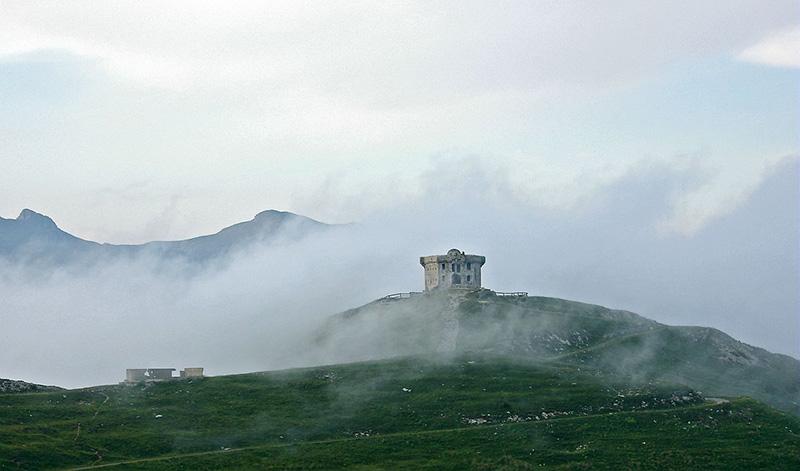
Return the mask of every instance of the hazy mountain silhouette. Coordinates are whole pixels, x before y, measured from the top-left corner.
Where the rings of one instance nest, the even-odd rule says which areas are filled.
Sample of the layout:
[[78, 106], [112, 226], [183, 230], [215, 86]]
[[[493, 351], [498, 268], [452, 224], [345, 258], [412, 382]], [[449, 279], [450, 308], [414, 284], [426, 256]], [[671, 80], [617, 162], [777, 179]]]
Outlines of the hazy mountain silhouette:
[[35, 265], [91, 261], [101, 257], [128, 256], [146, 254], [167, 259], [178, 258], [193, 262], [201, 262], [225, 256], [254, 244], [269, 243], [280, 238], [296, 240], [314, 232], [327, 229], [330, 225], [293, 213], [273, 210], [266, 210], [256, 215], [252, 220], [235, 224], [225, 228], [216, 233], [178, 241], [154, 241], [142, 244], [120, 245], [100, 243], [79, 238], [60, 229], [50, 217], [25, 208], [16, 219], [0, 219], [0, 257], [11, 261], [28, 263]]

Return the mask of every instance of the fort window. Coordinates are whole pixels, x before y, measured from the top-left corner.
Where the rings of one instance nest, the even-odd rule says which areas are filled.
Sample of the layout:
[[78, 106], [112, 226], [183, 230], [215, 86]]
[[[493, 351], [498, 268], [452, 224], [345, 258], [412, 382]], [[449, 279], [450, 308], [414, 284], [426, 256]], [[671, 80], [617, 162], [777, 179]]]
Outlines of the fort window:
[[471, 263], [468, 262], [466, 265], [466, 269], [469, 270], [471, 270]]
[[455, 272], [455, 263], [452, 263], [451, 266], [451, 271], [454, 272]]
[[441, 269], [444, 270], [446, 269], [446, 266], [443, 262], [441, 265]]
[[471, 275], [467, 275], [467, 282], [470, 282], [471, 280]]

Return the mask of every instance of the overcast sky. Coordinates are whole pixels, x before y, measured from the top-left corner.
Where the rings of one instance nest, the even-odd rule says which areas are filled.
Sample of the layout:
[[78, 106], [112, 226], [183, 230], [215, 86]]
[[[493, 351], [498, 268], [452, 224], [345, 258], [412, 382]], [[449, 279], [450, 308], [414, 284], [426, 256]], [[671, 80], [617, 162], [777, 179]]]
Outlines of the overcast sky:
[[[484, 281], [494, 289], [528, 291], [633, 310], [665, 323], [716, 326], [749, 343], [800, 357], [800, 133], [800, 4], [796, 0], [425, 2], [231, 2], [45, 2], [0, 0], [0, 217], [13, 218], [25, 207], [47, 214], [69, 233], [100, 242], [126, 243], [185, 238], [216, 231], [270, 208], [293, 211], [327, 222], [363, 222], [359, 240], [336, 242], [341, 259], [323, 262], [341, 278], [318, 277], [316, 253], [270, 252], [189, 284], [138, 268], [116, 267], [68, 280], [60, 275], [30, 284], [11, 269], [0, 271], [0, 288], [20, 358], [16, 377], [55, 382], [66, 367], [43, 353], [38, 371], [27, 354], [50, 335], [61, 343], [64, 325], [90, 333], [101, 319], [109, 345], [118, 345], [146, 319], [174, 318], [170, 335], [187, 335], [200, 310], [210, 332], [228, 332], [216, 342], [262, 352], [263, 336], [293, 310], [273, 296], [304, 300], [303, 311], [317, 319], [393, 291], [420, 289], [422, 275], [415, 257], [457, 246], [488, 257]], [[214, 372], [264, 367], [263, 357], [236, 352]], [[63, 359], [78, 369], [97, 355], [75, 336], [75, 354]], [[105, 370], [63, 384], [109, 381], [121, 366], [115, 356]], [[269, 270], [275, 258], [296, 264], [292, 287]], [[393, 268], [379, 274], [364, 270], [364, 251]], [[191, 362], [193, 355], [170, 356], [152, 345], [159, 359]], [[154, 287], [143, 301], [129, 283]], [[306, 293], [306, 279], [314, 279], [315, 293]]]
[[214, 231], [268, 208], [286, 209], [330, 222], [357, 221], [420, 194], [419, 177], [434, 168], [459, 173], [458, 158], [476, 157], [505, 175], [519, 200], [532, 207], [572, 208], [648, 161], [693, 168], [696, 180], [673, 198], [672, 212], [660, 223], [666, 231], [690, 235], [743, 202], [782, 158], [798, 154], [798, 68], [800, 64], [800, 5], [795, 1], [715, 1], [337, 2], [237, 2], [235, 9], [225, 2], [47, 2], [0, 1], [0, 217], [14, 217], [25, 206], [53, 216], [62, 227], [85, 238], [116, 243], [179, 238]]

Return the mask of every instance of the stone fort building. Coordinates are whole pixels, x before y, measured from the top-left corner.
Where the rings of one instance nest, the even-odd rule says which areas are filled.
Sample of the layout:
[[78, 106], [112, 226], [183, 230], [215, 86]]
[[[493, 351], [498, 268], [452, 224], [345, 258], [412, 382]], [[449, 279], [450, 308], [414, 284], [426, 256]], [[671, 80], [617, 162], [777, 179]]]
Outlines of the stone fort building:
[[444, 289], [476, 289], [481, 287], [481, 268], [485, 262], [485, 256], [467, 254], [457, 249], [451, 249], [444, 255], [434, 255], [420, 257], [420, 263], [424, 267], [425, 277], [425, 291], [427, 292]]

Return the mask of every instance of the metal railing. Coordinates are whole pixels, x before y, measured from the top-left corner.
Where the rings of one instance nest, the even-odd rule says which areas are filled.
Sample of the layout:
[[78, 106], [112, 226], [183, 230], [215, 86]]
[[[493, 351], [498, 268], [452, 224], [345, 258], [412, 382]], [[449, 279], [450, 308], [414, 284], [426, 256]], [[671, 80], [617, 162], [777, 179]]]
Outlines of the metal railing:
[[412, 298], [410, 297], [421, 295], [423, 292], [405, 292], [401, 293], [396, 293], [390, 294], [380, 298], [380, 301], [388, 301]]
[[[410, 298], [415, 296], [419, 296], [425, 294], [422, 292], [403, 292], [397, 293], [390, 294], [378, 299], [378, 301], [382, 302], [386, 302]], [[522, 298], [528, 297], [528, 292], [494, 292], [495, 295], [499, 297]]]

